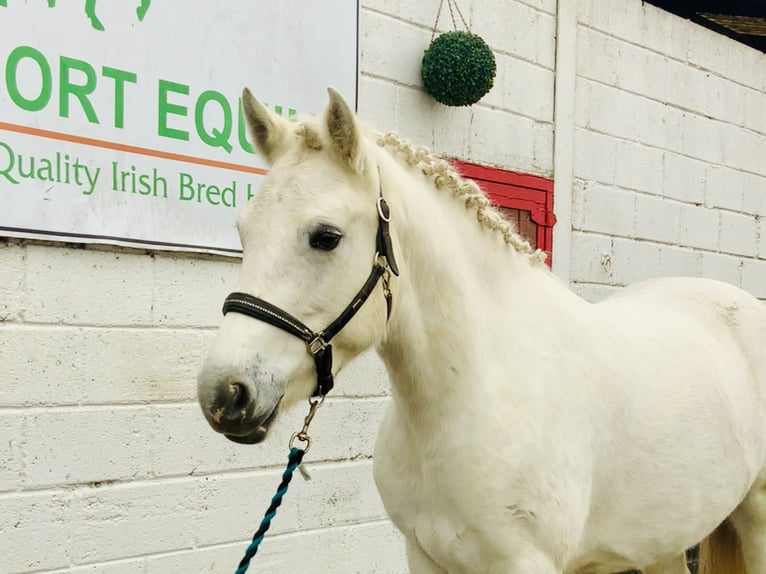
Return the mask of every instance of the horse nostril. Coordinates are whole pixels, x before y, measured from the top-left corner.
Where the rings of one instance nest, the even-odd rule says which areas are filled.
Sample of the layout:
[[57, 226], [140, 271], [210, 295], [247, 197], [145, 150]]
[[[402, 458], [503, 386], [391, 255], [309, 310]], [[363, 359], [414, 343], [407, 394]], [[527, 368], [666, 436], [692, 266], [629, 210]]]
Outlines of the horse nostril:
[[246, 386], [241, 383], [229, 383], [230, 399], [230, 405], [229, 410], [233, 413], [241, 412], [243, 410], [250, 404], [250, 396]]

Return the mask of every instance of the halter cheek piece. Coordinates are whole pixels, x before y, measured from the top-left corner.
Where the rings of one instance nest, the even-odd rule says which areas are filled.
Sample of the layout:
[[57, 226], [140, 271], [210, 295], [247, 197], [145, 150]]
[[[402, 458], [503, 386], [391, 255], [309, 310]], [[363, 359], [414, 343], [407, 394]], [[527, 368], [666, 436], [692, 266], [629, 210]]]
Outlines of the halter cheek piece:
[[298, 319], [283, 310], [264, 300], [245, 293], [234, 292], [227, 297], [223, 305], [223, 314], [230, 312], [240, 313], [262, 321], [281, 329], [301, 339], [306, 343], [307, 351], [314, 359], [317, 378], [317, 386], [313, 396], [322, 397], [332, 389], [334, 382], [332, 371], [332, 352], [331, 339], [347, 325], [368, 298], [382, 277], [387, 307], [387, 317], [390, 317], [392, 306], [392, 296], [389, 286], [390, 272], [398, 276], [399, 272], [394, 257], [391, 238], [389, 231], [390, 211], [381, 190], [377, 201], [378, 223], [376, 238], [376, 251], [372, 269], [365, 283], [350, 303], [330, 325], [321, 331], [315, 332]]

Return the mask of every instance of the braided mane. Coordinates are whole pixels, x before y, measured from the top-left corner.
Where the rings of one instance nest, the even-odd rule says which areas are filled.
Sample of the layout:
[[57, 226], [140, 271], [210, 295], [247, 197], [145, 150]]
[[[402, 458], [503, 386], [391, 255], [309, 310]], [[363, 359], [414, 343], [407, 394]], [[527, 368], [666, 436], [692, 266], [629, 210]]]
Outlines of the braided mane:
[[533, 248], [528, 241], [516, 232], [513, 225], [502, 216], [498, 210], [494, 208], [482, 190], [474, 181], [465, 179], [453, 169], [447, 161], [435, 155], [425, 147], [416, 148], [394, 133], [390, 132], [385, 134], [378, 134], [377, 143], [380, 147], [387, 149], [410, 165], [420, 168], [425, 175], [431, 179], [437, 189], [449, 191], [454, 198], [463, 200], [466, 209], [474, 210], [479, 223], [485, 227], [501, 234], [506, 244], [510, 245], [520, 254], [528, 258], [531, 263], [545, 263], [546, 255], [542, 250]]

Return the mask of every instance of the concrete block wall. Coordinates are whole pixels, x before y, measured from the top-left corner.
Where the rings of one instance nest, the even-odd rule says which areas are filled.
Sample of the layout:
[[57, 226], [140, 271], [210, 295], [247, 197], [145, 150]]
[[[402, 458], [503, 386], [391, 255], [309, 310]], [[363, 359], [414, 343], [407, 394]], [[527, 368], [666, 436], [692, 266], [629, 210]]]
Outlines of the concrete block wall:
[[[167, 254], [7, 242], [0, 244], [0, 437], [0, 571], [4, 574], [28, 572], [94, 572], [114, 574], [159, 574], [233, 571], [269, 502], [283, 469], [290, 434], [300, 426], [304, 409], [286, 413], [270, 441], [259, 447], [238, 446], [211, 431], [199, 412], [195, 395], [195, 374], [219, 321], [221, 301], [234, 285], [238, 261]], [[386, 518], [371, 477], [371, 451], [388, 396], [386, 376], [378, 362], [366, 359], [350, 367], [311, 428], [316, 446], [307, 457], [312, 481], [297, 479], [259, 559], [259, 568], [283, 572], [404, 572], [403, 547]]]
[[[289, 436], [302, 423], [303, 407], [283, 415], [268, 442], [255, 448], [233, 444], [210, 430], [196, 405], [195, 374], [220, 320], [220, 305], [235, 283], [238, 261], [168, 253], [17, 242], [0, 242], [0, 565], [0, 573], [188, 574], [233, 571], [274, 492], [285, 463]], [[371, 0], [362, 2], [360, 112], [370, 123], [452, 156], [511, 169], [552, 174], [554, 0], [460, 2], [466, 18], [492, 44], [498, 59], [497, 86], [480, 105], [455, 110], [436, 104], [419, 89], [419, 62], [430, 39], [437, 4]], [[296, 478], [257, 560], [257, 569], [279, 572], [407, 573], [403, 542], [385, 515], [371, 476], [373, 443], [389, 397], [383, 364], [371, 353], [348, 367], [311, 427], [315, 445], [307, 458], [312, 481]], [[444, 10], [441, 29], [452, 27]]]
[[620, 286], [645, 278], [669, 275], [709, 276], [741, 286], [766, 300], [766, 238], [763, 234], [766, 199], [766, 55], [638, 0], [579, 0], [578, 7], [573, 200], [572, 217], [571, 281], [580, 294], [596, 301]]
[[[497, 69], [494, 88], [478, 103], [470, 107], [452, 108], [441, 105], [425, 94], [420, 86], [420, 65], [423, 53], [430, 43], [438, 3], [417, 3], [394, 0], [364, 0], [361, 17], [361, 65], [359, 112], [374, 127], [382, 131], [394, 131], [418, 145], [428, 147], [440, 154], [502, 168], [548, 176], [553, 174], [553, 114], [556, 8], [556, 0], [460, 0], [460, 8], [471, 29], [482, 36], [494, 51]], [[438, 32], [452, 30], [452, 22], [445, 5], [439, 21]]]

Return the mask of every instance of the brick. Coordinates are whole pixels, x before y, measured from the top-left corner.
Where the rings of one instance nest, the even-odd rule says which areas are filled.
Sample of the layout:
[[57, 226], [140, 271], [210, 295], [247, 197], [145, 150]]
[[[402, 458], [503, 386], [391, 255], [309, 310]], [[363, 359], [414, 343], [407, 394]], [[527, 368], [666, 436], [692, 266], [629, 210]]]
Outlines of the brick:
[[[4, 384], [0, 386], [0, 406], [128, 403], [195, 399], [194, 380], [203, 356], [203, 337], [200, 332], [188, 330], [72, 328], [0, 325], [0, 363], [4, 368]], [[28, 352], [31, 348], [37, 349], [33, 355]]]
[[[147, 451], [147, 459], [143, 471], [153, 476], [176, 476], [280, 466], [285, 462], [287, 444], [292, 434], [300, 428], [306, 412], [305, 402], [281, 413], [271, 429], [268, 439], [256, 449], [234, 443], [210, 429], [196, 402], [182, 405], [158, 405], [148, 409], [147, 413], [165, 432], [155, 433], [141, 445], [138, 441], [136, 447]], [[371, 458], [379, 426], [390, 402], [386, 399], [328, 399], [312, 424], [311, 434], [314, 447], [306, 461], [338, 461]], [[187, 444], [195, 444], [191, 451]]]
[[720, 280], [734, 285], [741, 286], [742, 261], [741, 258], [716, 253], [702, 252], [702, 269], [701, 276], [708, 278]]
[[726, 125], [708, 118], [692, 113], [685, 113], [683, 117], [682, 132], [682, 150], [684, 154], [703, 161], [715, 164], [719, 162], [723, 156], [724, 150], [723, 138]]
[[766, 216], [766, 173], [762, 175], [742, 174], [743, 186], [743, 211], [749, 214], [760, 216]]
[[552, 126], [548, 124], [534, 123], [532, 130], [532, 143], [533, 149], [532, 153], [531, 172], [547, 177], [552, 179], [554, 171], [553, 158], [554, 147], [553, 140]]
[[641, 103], [641, 117], [636, 126], [636, 135], [639, 142], [649, 147], [673, 150], [681, 148], [680, 135], [681, 117], [677, 110], [665, 104], [651, 100], [645, 99]]
[[359, 81], [359, 105], [358, 112], [363, 121], [367, 122], [376, 129], [382, 132], [395, 131], [396, 127], [396, 112], [397, 106], [396, 85], [390, 81], [361, 75]]
[[586, 231], [600, 232], [612, 235], [631, 237], [634, 232], [635, 194], [608, 187], [599, 184], [589, 185], [587, 183], [574, 186], [573, 193], [575, 205], [582, 202], [582, 209], [573, 209], [573, 227]]
[[23, 423], [22, 413], [13, 411], [0, 411], [0, 436], [4, 437], [0, 442], [0, 493], [18, 489], [21, 484], [21, 478], [23, 467], [22, 439]]
[[[72, 501], [68, 527], [70, 533], [71, 555], [75, 564], [87, 564], [129, 557], [191, 548], [202, 527], [201, 522], [203, 505], [202, 492], [203, 485], [198, 480], [173, 480], [153, 483], [138, 483], [107, 485], [85, 489], [78, 489]], [[250, 493], [241, 493], [240, 505], [250, 498]]]
[[660, 102], [668, 101], [667, 92], [667, 84], [665, 80], [668, 76], [668, 59], [650, 50], [630, 44], [622, 42], [620, 63], [617, 68], [617, 80], [616, 84], [625, 90], [639, 94]]
[[766, 115], [764, 111], [766, 108], [766, 92], [743, 88], [744, 98], [744, 126], [762, 135], [766, 134]]
[[609, 237], [573, 231], [572, 236], [572, 252], [578, 255], [572, 259], [571, 274], [571, 281], [576, 282], [607, 284], [614, 284], [611, 276], [613, 261], [613, 251], [612, 244], [613, 240]]
[[590, 99], [588, 106], [587, 126], [595, 130], [621, 138], [636, 141], [638, 132], [637, 128], [642, 117], [642, 111], [643, 98], [618, 89], [594, 82], [590, 87]]
[[433, 109], [431, 120], [432, 136], [430, 144], [431, 148], [441, 155], [452, 157], [464, 158], [468, 156], [468, 151], [470, 143], [471, 123], [471, 110], [466, 107], [451, 107], [439, 105]]
[[694, 66], [714, 72], [718, 75], [732, 80], [740, 84], [761, 90], [765, 87], [766, 77], [759, 64], [762, 60], [762, 54], [756, 50], [737, 42], [722, 39], [715, 32], [699, 26], [688, 26], [689, 40], [689, 48], [686, 59]]
[[37, 322], [112, 325], [148, 324], [152, 322], [152, 295], [153, 259], [146, 254], [120, 253], [92, 250], [73, 250], [69, 248], [28, 245], [27, 258], [25, 320]]
[[708, 114], [713, 113], [715, 117], [729, 123], [739, 126], [745, 124], [746, 114], [745, 102], [746, 94], [746, 90], [739, 84], [733, 82], [728, 79], [710, 75], [710, 83], [705, 86], [708, 99]]
[[613, 141], [612, 145], [616, 148], [615, 182], [622, 187], [659, 195], [662, 189], [662, 152], [655, 148], [645, 146], [631, 142], [621, 141]]
[[[103, 562], [95, 564], [70, 568], [65, 572], [75, 574], [146, 574], [145, 569], [145, 560], [142, 558], [135, 558], [137, 559], [121, 560], [116, 562], [104, 563]], [[192, 572], [192, 570], [188, 570], [185, 572]]]
[[662, 111], [656, 111], [656, 115], [659, 116], [664, 140], [660, 146], [667, 150], [682, 153], [686, 144], [684, 140], [684, 124], [686, 120], [687, 112], [664, 104]]
[[761, 219], [759, 222], [759, 250], [758, 254], [760, 259], [766, 259], [766, 219]]
[[[218, 574], [229, 571], [234, 572], [249, 543], [243, 534], [243, 539], [239, 542], [230, 544], [196, 548], [191, 550], [148, 556], [144, 560], [146, 570], [140, 574], [162, 574], [177, 573], [200, 574]], [[255, 570], [256, 565], [262, 569], [265, 558], [277, 550], [271, 547], [281, 542], [280, 537], [268, 536], [267, 541], [259, 550], [251, 571]], [[305, 537], [311, 540], [311, 536], [303, 533], [294, 533], [292, 549], [295, 550], [299, 540]], [[303, 552], [294, 552], [293, 560], [309, 559]], [[324, 533], [310, 533], [314, 537], [318, 537]]]
[[702, 253], [680, 247], [666, 246], [660, 247], [659, 273], [664, 276], [689, 277], [699, 277], [702, 273], [703, 266], [702, 259]]
[[758, 224], [756, 219], [752, 216], [742, 215], [721, 211], [720, 240], [720, 251], [726, 253], [749, 256], [756, 256], [758, 248]]
[[24, 287], [26, 266], [25, 259], [25, 248], [17, 244], [0, 242], [0, 268], [2, 272], [0, 276], [0, 323], [7, 321], [12, 321], [20, 319], [23, 309]]
[[721, 124], [721, 133], [723, 152], [722, 158], [724, 164], [733, 168], [754, 173], [763, 173], [763, 151], [766, 147], [766, 136], [745, 130], [737, 126]]
[[616, 161], [616, 148], [613, 144], [613, 140], [608, 136], [583, 129], [575, 128], [573, 176], [577, 178], [611, 184], [615, 183]]
[[719, 211], [702, 206], [690, 205], [680, 205], [680, 213], [679, 226], [680, 232], [679, 241], [681, 245], [714, 251], [718, 246], [720, 219]]
[[647, 38], [641, 35], [642, 29], [634, 30], [636, 23], [643, 23], [643, 10], [630, 3], [609, 3], [611, 4], [593, 6], [595, 9], [581, 13], [581, 18], [588, 14], [587, 23], [593, 28], [622, 39], [635, 40], [637, 36], [642, 39], [633, 42], [639, 44], [645, 42]]
[[636, 196], [635, 234], [637, 238], [647, 239], [666, 243], [677, 244], [681, 237], [679, 224], [681, 211], [681, 205], [675, 202], [640, 194]]
[[[451, 157], [464, 158], [470, 155], [469, 149], [472, 143], [473, 132], [471, 124], [472, 110], [464, 107], [459, 108], [443, 106], [421, 91], [399, 86], [397, 90], [397, 99], [398, 103], [396, 121], [398, 133], [416, 145], [430, 147], [435, 153]], [[492, 163], [491, 159], [471, 157], [477, 162]], [[483, 133], [477, 137], [484, 137]]]
[[383, 12], [391, 16], [398, 16], [401, 9], [402, 0], [365, 0], [362, 10], [365, 11], [371, 9], [376, 11]]
[[[342, 572], [346, 574], [405, 574], [409, 571], [406, 564], [404, 543], [402, 537], [392, 524], [387, 521], [357, 524], [315, 532], [301, 532], [279, 535], [269, 535], [267, 544], [262, 546], [253, 565], [265, 571], [282, 572]], [[146, 558], [146, 574], [166, 574], [170, 572], [199, 573], [216, 573], [235, 569], [248, 543], [244, 540], [238, 544], [203, 548], [160, 556]]]
[[555, 0], [522, 0], [521, 3], [525, 4], [531, 7], [555, 16], [557, 5]]
[[473, 110], [470, 153], [472, 158], [479, 163], [486, 163], [503, 167], [507, 169], [537, 173], [552, 170], [552, 165], [542, 166], [537, 164], [533, 142], [525, 136], [534, 132], [535, 121], [501, 111], [476, 106]]
[[416, 145], [428, 146], [433, 148], [433, 135], [431, 117], [439, 104], [424, 92], [405, 86], [397, 86], [396, 131], [403, 137]]
[[414, 26], [398, 19], [364, 10], [361, 15], [361, 44], [360, 67], [362, 73], [373, 73], [378, 77], [384, 77], [411, 86], [421, 86], [420, 72], [422, 55], [430, 42], [430, 31], [423, 28]]
[[612, 269], [612, 278], [615, 285], [629, 285], [641, 280], [661, 276], [660, 267], [660, 246], [647, 242], [615, 238], [613, 242]]
[[663, 154], [663, 177], [662, 196], [689, 203], [702, 204], [705, 200], [705, 186], [706, 164], [697, 160], [669, 152]]
[[155, 260], [153, 283], [154, 301], [152, 308], [153, 324], [158, 325], [209, 327], [217, 327], [221, 321], [221, 305], [226, 296], [234, 290], [240, 270], [240, 258], [235, 258], [225, 261], [184, 257], [158, 256]]
[[363, 353], [343, 367], [336, 379], [337, 384], [333, 391], [335, 397], [377, 397], [390, 396], [390, 382], [385, 365], [373, 348]]
[[147, 406], [126, 409], [100, 408], [76, 409], [56, 409], [33, 412], [24, 415], [25, 421], [23, 448], [25, 465], [24, 470], [24, 483], [26, 487], [36, 487], [117, 480], [127, 480], [148, 475], [151, 438], [157, 423]]
[[[289, 503], [280, 507], [279, 520], [272, 524], [271, 535], [302, 530], [335, 527], [384, 518], [384, 512], [372, 477], [371, 462], [365, 461], [335, 465], [331, 467], [320, 465], [308, 465], [313, 480], [305, 481], [297, 477], [291, 488]], [[211, 476], [197, 484], [200, 516], [204, 517], [204, 523], [199, 530], [199, 542], [204, 546], [243, 540], [251, 529], [249, 525], [257, 525], [260, 521], [263, 511], [268, 506], [283, 469], [274, 469], [268, 472], [231, 474]]]
[[[494, 49], [540, 65], [549, 69], [553, 69], [555, 57], [555, 17], [551, 14], [542, 12], [518, 2], [503, 0], [487, 0], [482, 3], [481, 10], [473, 10], [473, 28], [481, 33], [486, 42]], [[513, 29], [513, 33], [509, 33], [509, 22]]]
[[706, 169], [706, 175], [705, 179], [706, 183], [705, 194], [707, 206], [718, 207], [736, 211], [743, 211], [743, 187], [744, 181], [741, 173], [719, 165], [709, 165]]
[[0, 499], [0, 548], [2, 548], [2, 566], [4, 572], [25, 572], [50, 570], [67, 567], [70, 563], [71, 549], [70, 499], [72, 495], [62, 492], [53, 493], [21, 493], [15, 496], [5, 496]]
[[698, 67], [709, 70], [727, 74], [729, 70], [732, 53], [730, 49], [730, 42], [725, 41], [721, 41], [720, 36], [713, 31], [700, 26], [689, 26], [690, 29], [688, 34], [689, 40], [687, 54], [688, 61]]
[[579, 82], [590, 84], [592, 82], [581, 82], [585, 78], [596, 81], [609, 86], [616, 86], [618, 82], [619, 61], [621, 57], [621, 49], [626, 45], [614, 38], [594, 30], [581, 26], [578, 30], [576, 69]]
[[742, 263], [742, 287], [755, 296], [761, 299], [766, 299], [766, 260], [751, 260], [745, 259]]
[[[678, 60], [685, 60], [687, 56], [687, 47], [689, 40], [689, 31], [691, 27], [687, 20], [682, 19], [660, 8], [644, 3], [642, 7], [644, 16], [641, 29], [651, 31], [651, 42], [645, 42], [641, 39], [637, 39], [639, 43], [650, 46], [653, 50]], [[619, 3], [615, 6], [619, 12]]]
[[[502, 101], [503, 108], [538, 121], [547, 122], [553, 122], [553, 116], [554, 73], [550, 70], [519, 59], [508, 57], [501, 57], [504, 63], [502, 75], [498, 84], [491, 92], [503, 94]], [[533, 89], [527, 88], [533, 85]]]

